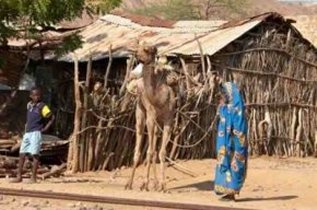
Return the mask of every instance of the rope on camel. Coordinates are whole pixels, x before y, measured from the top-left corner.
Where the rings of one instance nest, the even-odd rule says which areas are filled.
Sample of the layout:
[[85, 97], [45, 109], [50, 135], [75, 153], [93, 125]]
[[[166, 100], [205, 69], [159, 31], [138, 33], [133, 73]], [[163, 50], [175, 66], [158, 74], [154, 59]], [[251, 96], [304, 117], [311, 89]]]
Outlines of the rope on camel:
[[[201, 130], [205, 133], [203, 137], [193, 144], [189, 145], [182, 145], [175, 142], [170, 139], [169, 138], [169, 142], [175, 145], [180, 148], [191, 148], [196, 146], [200, 144], [205, 139], [208, 134], [209, 136], [209, 132], [213, 129], [214, 125], [218, 118], [218, 116], [217, 114], [209, 127], [207, 131], [206, 131], [202, 128], [194, 121], [191, 119], [186, 115], [182, 112], [178, 110], [178, 114], [179, 113], [187, 118], [195, 124]], [[159, 131], [163, 132], [163, 130], [159, 125], [155, 119], [156, 126], [161, 130]]]

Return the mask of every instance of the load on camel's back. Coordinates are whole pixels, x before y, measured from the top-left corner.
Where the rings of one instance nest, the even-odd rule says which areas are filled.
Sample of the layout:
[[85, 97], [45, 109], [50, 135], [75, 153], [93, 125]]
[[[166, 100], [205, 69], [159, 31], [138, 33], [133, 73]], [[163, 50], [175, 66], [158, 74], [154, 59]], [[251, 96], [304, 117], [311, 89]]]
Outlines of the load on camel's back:
[[[144, 91], [143, 76], [142, 78], [144, 64], [140, 63], [136, 65], [136, 66], [130, 73], [129, 82], [127, 86], [127, 88], [128, 92], [134, 95], [138, 95], [142, 93]], [[156, 60], [155, 65], [155, 73], [160, 71], [168, 71], [166, 82], [169, 85], [173, 85], [175, 84], [177, 79], [176, 78], [174, 71], [173, 73], [174, 68], [171, 64], [171, 62], [168, 62], [167, 58], [165, 56], [161, 56]]]

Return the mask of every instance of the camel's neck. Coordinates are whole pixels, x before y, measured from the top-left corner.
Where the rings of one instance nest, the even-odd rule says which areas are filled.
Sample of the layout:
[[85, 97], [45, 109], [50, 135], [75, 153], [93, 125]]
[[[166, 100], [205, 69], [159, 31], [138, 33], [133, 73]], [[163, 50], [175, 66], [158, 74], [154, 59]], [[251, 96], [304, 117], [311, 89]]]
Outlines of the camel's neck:
[[153, 63], [148, 63], [150, 64], [144, 64], [143, 69], [143, 73], [144, 87], [146, 95], [150, 97], [148, 98], [153, 98], [155, 95], [156, 83], [155, 79], [154, 70], [155, 67]]

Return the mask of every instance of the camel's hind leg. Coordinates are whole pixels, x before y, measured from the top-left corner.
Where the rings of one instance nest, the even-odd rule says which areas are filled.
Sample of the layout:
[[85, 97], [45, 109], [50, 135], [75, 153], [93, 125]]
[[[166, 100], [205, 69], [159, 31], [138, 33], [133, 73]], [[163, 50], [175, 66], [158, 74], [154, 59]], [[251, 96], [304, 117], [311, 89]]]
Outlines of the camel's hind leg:
[[154, 118], [151, 116], [147, 116], [146, 125], [147, 125], [148, 139], [148, 146], [146, 160], [146, 178], [144, 183], [142, 184], [141, 189], [141, 190], [145, 190], [147, 191], [149, 190], [150, 172], [151, 163], [154, 151], [153, 143], [154, 137], [155, 126], [154, 122]]
[[315, 137], [314, 148], [315, 154], [314, 154], [316, 158], [317, 156], [317, 131], [315, 131]]
[[132, 172], [130, 177], [125, 187], [125, 189], [132, 189], [132, 186], [136, 168], [138, 165], [140, 157], [140, 152], [143, 134], [144, 133], [145, 121], [145, 111], [143, 107], [139, 104], [138, 104], [136, 108], [136, 141], [134, 155]]
[[164, 126], [162, 142], [161, 148], [159, 153], [160, 165], [160, 190], [162, 191], [166, 191], [166, 187], [165, 172], [166, 164], [165, 166], [166, 151], [166, 147], [171, 135], [171, 126], [169, 122], [168, 124], [164, 124]]

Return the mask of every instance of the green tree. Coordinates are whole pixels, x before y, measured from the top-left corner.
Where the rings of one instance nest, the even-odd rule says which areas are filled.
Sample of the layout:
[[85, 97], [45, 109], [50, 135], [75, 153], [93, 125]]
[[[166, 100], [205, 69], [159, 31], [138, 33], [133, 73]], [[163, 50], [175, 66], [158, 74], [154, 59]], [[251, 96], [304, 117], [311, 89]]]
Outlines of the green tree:
[[108, 12], [117, 7], [119, 7], [122, 1], [120, 0], [86, 0], [87, 4], [94, 9], [94, 12], [100, 14], [104, 14]]
[[193, 3], [191, 1], [177, 0], [167, 0], [166, 2], [162, 3], [154, 3], [144, 7], [143, 8], [139, 8], [133, 11], [135, 13], [148, 16], [152, 16], [161, 17], [165, 19], [173, 20], [200, 19], [200, 16], [199, 11], [197, 7], [194, 7]]
[[[109, 11], [120, 4], [121, 0], [100, 0], [96, 1], [88, 0], [0, 0], [0, 47], [6, 47], [10, 38], [22, 38], [26, 40], [36, 40], [40, 42], [44, 40], [43, 32], [63, 20], [70, 20], [81, 15], [84, 10], [88, 11], [90, 14], [98, 12], [101, 10], [104, 12]], [[56, 51], [60, 53], [65, 53], [73, 50], [80, 46], [81, 42], [80, 38], [76, 35], [72, 35], [68, 37], [64, 37], [62, 45]]]
[[175, 20], [185, 20], [212, 19], [229, 19], [233, 18], [238, 15], [244, 14], [244, 10], [248, 4], [248, 0], [191, 0], [187, 1], [183, 0], [167, 0], [159, 3], [154, 3], [149, 5], [142, 8], [134, 9], [136, 10], [132, 11], [138, 14], [159, 17], [166, 19]]
[[197, 7], [193, 7], [193, 5], [191, 1], [178, 0], [167, 0], [166, 2], [160, 3], [154, 3], [144, 7], [133, 10], [132, 12], [139, 14], [148, 16], [161, 17], [165, 19], [172, 20], [180, 20], [180, 19], [184, 20], [188, 19], [195, 20], [200, 19], [200, 16], [199, 11]]
[[249, 4], [249, 0], [202, 0], [204, 1], [199, 0], [193, 3], [200, 8], [199, 11], [200, 11], [200, 15], [202, 19], [209, 19], [213, 18], [226, 19], [230, 19], [246, 15], [246, 8], [247, 10]]

